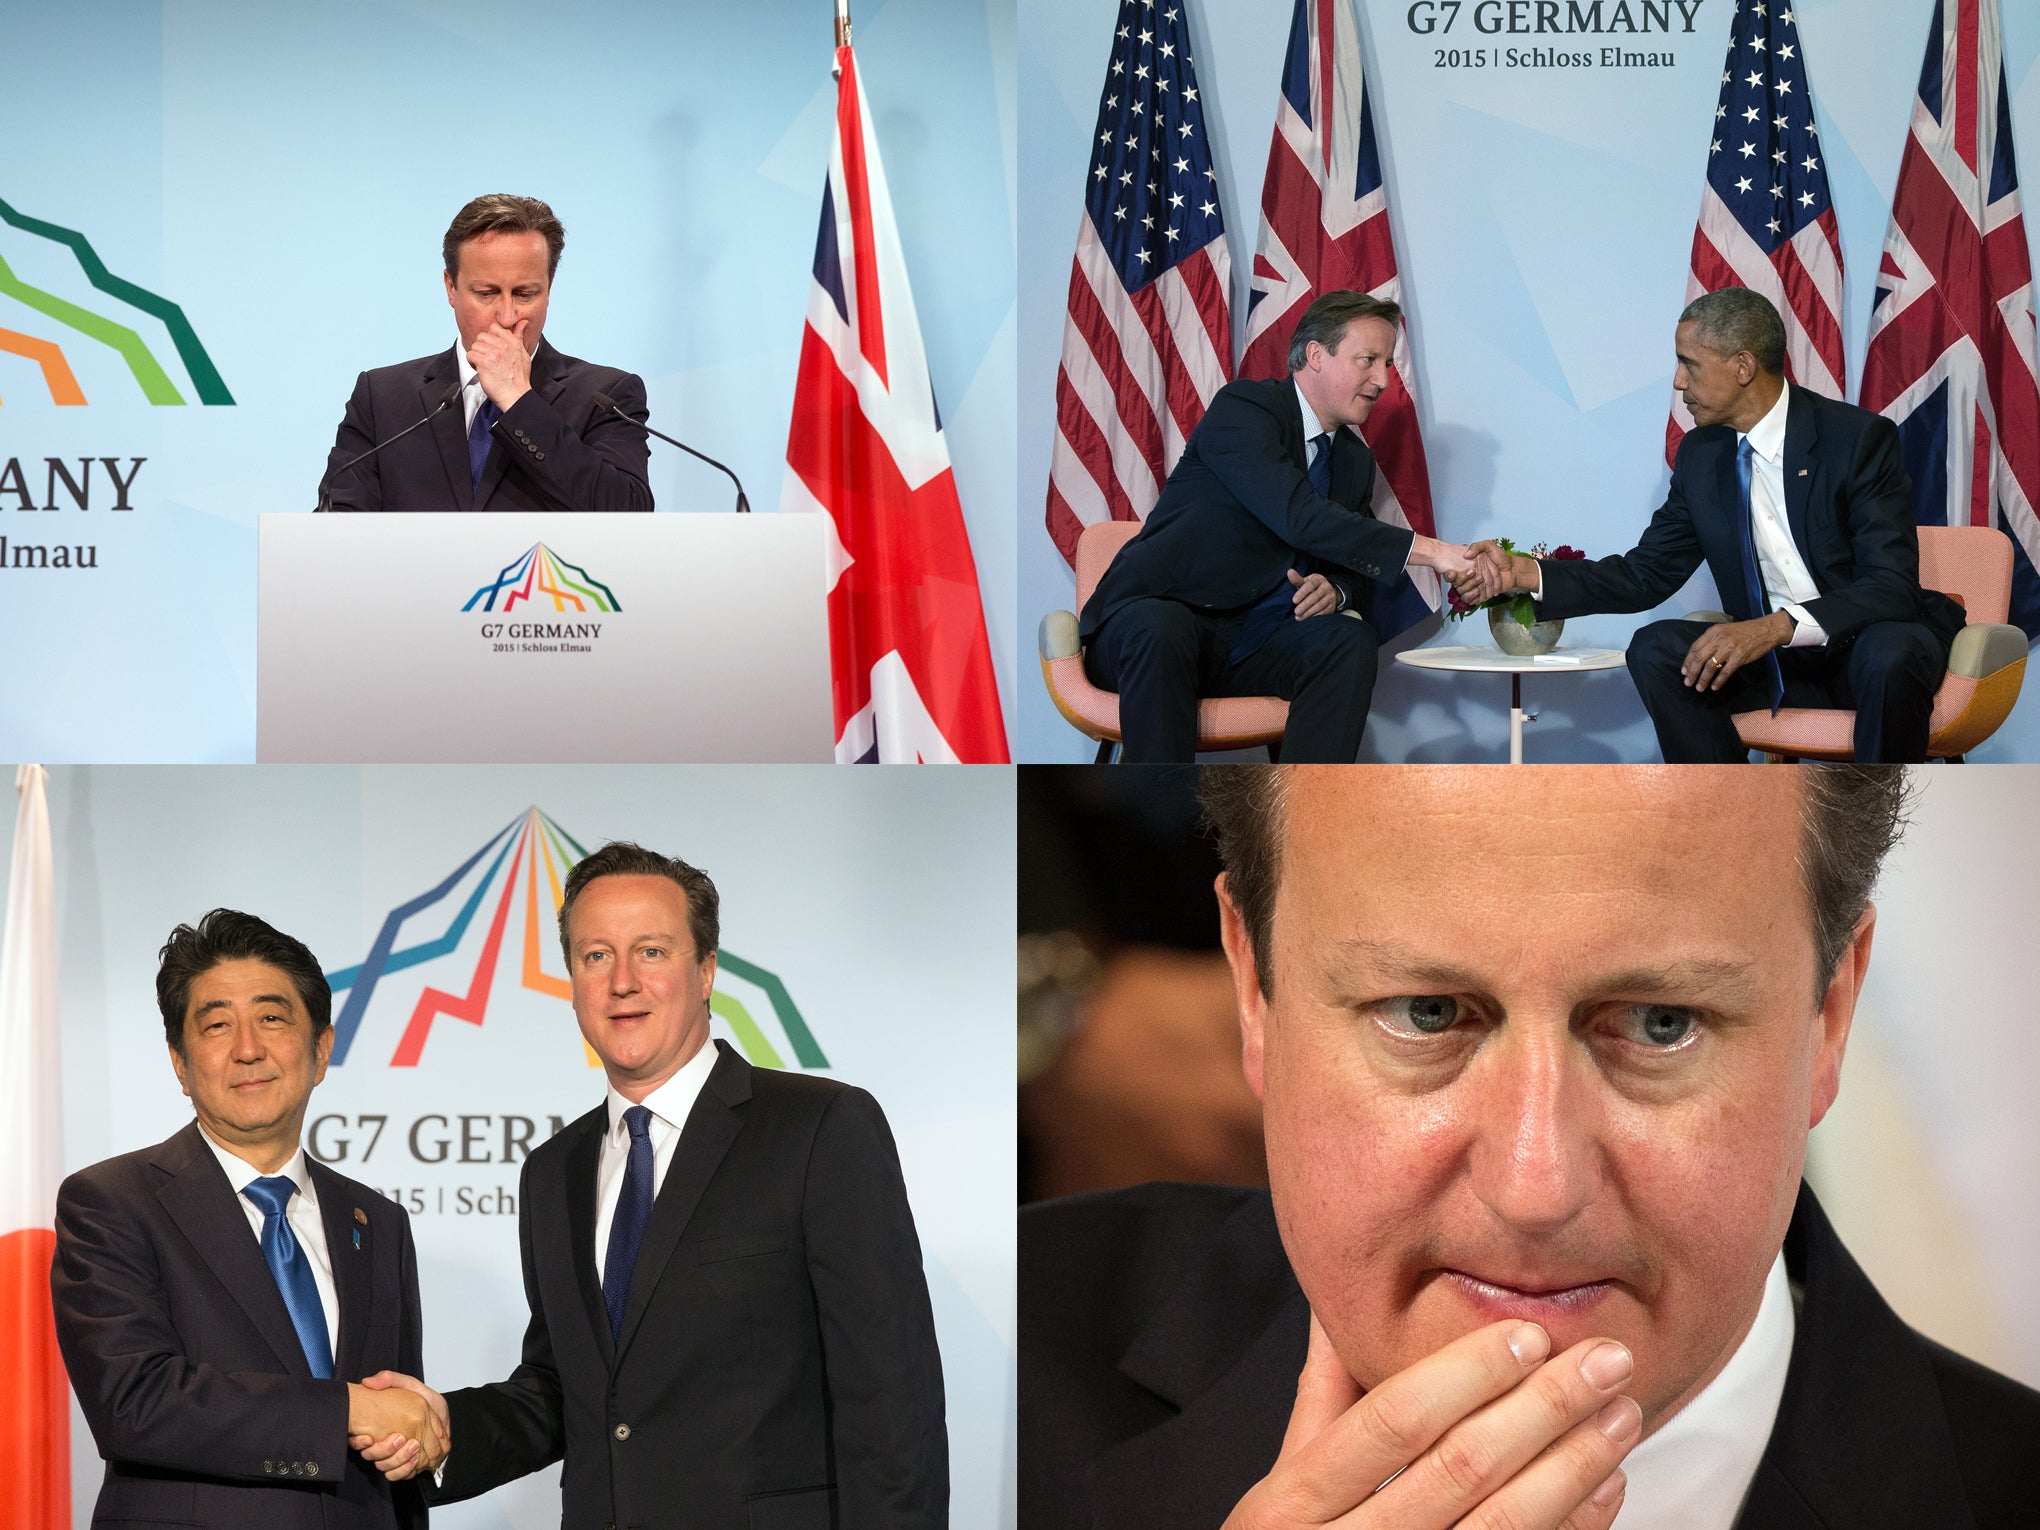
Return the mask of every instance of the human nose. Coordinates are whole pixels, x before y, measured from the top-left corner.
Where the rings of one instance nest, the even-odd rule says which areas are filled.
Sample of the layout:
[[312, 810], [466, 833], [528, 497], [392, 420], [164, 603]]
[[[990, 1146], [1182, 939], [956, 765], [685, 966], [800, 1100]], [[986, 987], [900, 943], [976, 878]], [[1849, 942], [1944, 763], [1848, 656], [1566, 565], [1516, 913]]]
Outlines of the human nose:
[[1563, 1023], [1555, 1038], [1527, 1037], [1494, 1053], [1492, 1070], [1481, 1082], [1477, 1135], [1472, 1158], [1473, 1189], [1500, 1220], [1527, 1233], [1547, 1232], [1563, 1226], [1591, 1204], [1601, 1181], [1601, 1160], [1596, 1125], [1598, 1114], [1590, 1072], [1578, 1062]]
[[626, 995], [636, 991], [638, 987], [634, 958], [622, 956], [610, 965], [610, 991], [617, 996]]
[[256, 1024], [243, 1022], [235, 1026], [233, 1034], [233, 1057], [237, 1062], [259, 1062], [266, 1054], [266, 1048], [260, 1028]]
[[499, 326], [507, 329], [514, 328], [518, 318], [518, 306], [515, 299], [506, 295], [493, 306], [492, 319]]

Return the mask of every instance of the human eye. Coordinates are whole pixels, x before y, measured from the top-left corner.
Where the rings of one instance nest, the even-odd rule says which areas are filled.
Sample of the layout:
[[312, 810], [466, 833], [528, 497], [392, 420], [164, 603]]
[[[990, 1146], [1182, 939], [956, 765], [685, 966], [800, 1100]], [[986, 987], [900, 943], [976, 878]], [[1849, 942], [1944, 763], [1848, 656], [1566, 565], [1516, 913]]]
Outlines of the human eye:
[[1699, 1036], [1701, 1028], [1700, 1016], [1694, 1010], [1681, 1006], [1662, 1004], [1634, 1003], [1619, 1007], [1616, 1027], [1623, 1039], [1656, 1051], [1673, 1051], [1688, 1045]]
[[1398, 1035], [1437, 1036], [1448, 1032], [1461, 1018], [1464, 1008], [1456, 997], [1443, 995], [1403, 995], [1380, 1001], [1376, 1008], [1387, 1028]]

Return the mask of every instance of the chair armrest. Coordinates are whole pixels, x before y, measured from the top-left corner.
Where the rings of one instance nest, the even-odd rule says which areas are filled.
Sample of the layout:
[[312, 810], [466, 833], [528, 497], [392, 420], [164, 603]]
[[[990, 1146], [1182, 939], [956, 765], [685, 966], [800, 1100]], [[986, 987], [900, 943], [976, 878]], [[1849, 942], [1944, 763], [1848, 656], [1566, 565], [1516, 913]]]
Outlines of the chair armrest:
[[1078, 617], [1073, 611], [1059, 610], [1045, 614], [1039, 625], [1037, 643], [1040, 658], [1045, 662], [1077, 656], [1081, 651]]
[[1950, 673], [1962, 678], [1981, 679], [2027, 657], [2029, 641], [2021, 628], [2004, 624], [1974, 623], [1964, 627], [1956, 636], [1951, 646], [1948, 667]]
[[1732, 620], [1728, 613], [1716, 610], [1699, 610], [1685, 613], [1683, 620], [1705, 623], [1726, 623]]

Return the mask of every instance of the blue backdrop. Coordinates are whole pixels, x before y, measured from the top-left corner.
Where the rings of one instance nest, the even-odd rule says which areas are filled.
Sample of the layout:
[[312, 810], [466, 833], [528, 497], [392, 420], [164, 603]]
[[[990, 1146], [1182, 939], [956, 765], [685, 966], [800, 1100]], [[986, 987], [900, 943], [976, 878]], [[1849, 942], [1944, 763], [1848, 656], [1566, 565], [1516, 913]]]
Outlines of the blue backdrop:
[[[1416, 392], [1442, 538], [1569, 542], [1596, 557], [1631, 547], [1669, 481], [1661, 452], [1673, 371], [1672, 332], [1682, 303], [1732, 12], [1729, 0], [1700, 0], [1692, 36], [1483, 37], [1467, 3], [1450, 35], [1413, 33], [1408, 0], [1357, 0], [1417, 371]], [[1035, 622], [1073, 599], [1073, 578], [1042, 526], [1063, 315], [1092, 131], [1118, 7], [1112, 0], [1021, 0], [1019, 383], [1021, 690], [1016, 759], [1087, 760], [1094, 748], [1056, 715], [1031, 660]], [[1801, 0], [1795, 5], [1844, 249], [1850, 398], [1860, 376], [1881, 251], [1934, 0]], [[1241, 332], [1290, 6], [1282, 0], [1188, 0], [1197, 69], [1233, 260], [1235, 333]], [[1367, 759], [1491, 760], [1507, 758], [1508, 688], [1501, 678], [1417, 673], [1385, 659], [1362, 754]], [[1656, 760], [1655, 739], [1624, 671], [1528, 681], [1525, 704], [1543, 714], [1525, 735], [1530, 759]], [[2027, 169], [2028, 234], [2040, 156], [2040, 10], [2025, 0], [2002, 0], [2007, 88], [2017, 150]], [[1498, 45], [1595, 52], [1605, 43], [1675, 55], [1664, 69], [1437, 68], [1438, 48]], [[1639, 623], [1716, 603], [1705, 572], [1657, 613], [1569, 622], [1567, 643], [1620, 648]], [[1976, 760], [2040, 760], [2040, 700], [2029, 694]], [[1439, 630], [1431, 620], [1393, 644], [1487, 642], [1481, 626]]]
[[[252, 759], [255, 527], [259, 512], [308, 509], [356, 373], [446, 347], [456, 335], [439, 278], [439, 240], [455, 209], [484, 190], [544, 196], [569, 231], [546, 332], [563, 351], [636, 370], [648, 382], [653, 424], [733, 463], [760, 511], [776, 507], [832, 122], [832, 0], [541, 5], [517, 0], [472, 15], [413, 0], [320, 7], [81, 0], [0, 12], [14, 134], [0, 174], [0, 199], [22, 216], [79, 232], [112, 274], [178, 304], [235, 402], [203, 406], [164, 321], [94, 287], [69, 247], [0, 221], [0, 255], [15, 282], [129, 329], [186, 406], [154, 406], [115, 345], [86, 337], [0, 280], [0, 330], [61, 344], [86, 407], [58, 407], [34, 359], [0, 348], [0, 538], [95, 551], [93, 570], [0, 567], [9, 656], [0, 689], [0, 754], [56, 761]], [[856, 0], [856, 39], [979, 572], [1008, 717], [1014, 652], [1013, 0]], [[652, 482], [661, 511], [729, 509], [721, 475], [655, 443]], [[96, 459], [82, 511], [59, 479], [50, 511], [48, 457]], [[102, 457], [133, 478], [129, 512], [116, 512]], [[18, 460], [31, 514], [5, 470]]]

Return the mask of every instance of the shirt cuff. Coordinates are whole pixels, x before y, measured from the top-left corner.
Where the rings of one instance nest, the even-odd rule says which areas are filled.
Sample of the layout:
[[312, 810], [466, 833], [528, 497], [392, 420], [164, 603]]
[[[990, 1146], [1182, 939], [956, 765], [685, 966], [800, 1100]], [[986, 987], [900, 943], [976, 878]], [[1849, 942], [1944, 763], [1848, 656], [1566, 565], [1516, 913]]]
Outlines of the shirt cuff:
[[1534, 601], [1541, 601], [1542, 595], [1542, 566], [1540, 561], [1533, 559], [1533, 563], [1537, 570], [1536, 583], [1528, 592]]
[[1795, 624], [1793, 636], [1787, 646], [1793, 648], [1824, 646], [1828, 643], [1828, 635], [1822, 626], [1810, 616], [1802, 606], [1787, 602], [1781, 608], [1791, 616]]

